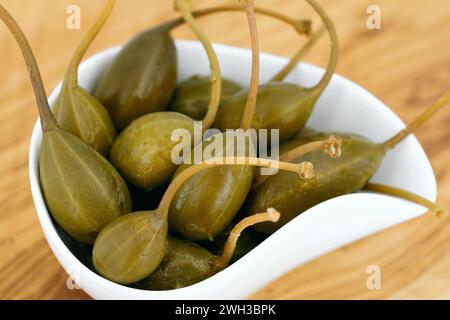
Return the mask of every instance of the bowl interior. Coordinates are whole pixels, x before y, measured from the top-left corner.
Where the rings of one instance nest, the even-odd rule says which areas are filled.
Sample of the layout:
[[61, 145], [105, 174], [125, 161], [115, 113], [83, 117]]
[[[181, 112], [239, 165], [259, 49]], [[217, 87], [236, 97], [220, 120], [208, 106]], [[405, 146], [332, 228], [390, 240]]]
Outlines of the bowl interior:
[[[211, 278], [187, 288], [159, 292], [138, 290], [115, 284], [101, 277], [80, 262], [62, 241], [47, 211], [39, 185], [38, 162], [41, 139], [41, 128], [38, 120], [33, 132], [30, 148], [30, 180], [33, 197], [42, 228], [51, 248], [65, 270], [74, 277], [88, 294], [97, 299], [233, 299], [244, 298], [293, 267], [368, 235], [412, 218], [426, 212], [425, 208], [391, 197], [369, 193], [347, 195], [327, 201], [303, 213], [265, 241], [251, 252], [225, 270]], [[350, 132], [359, 134], [378, 142], [384, 141], [404, 127], [403, 122], [384, 104], [361, 87], [336, 74], [317, 104], [308, 126], [317, 130]], [[431, 200], [436, 199], [436, 182], [430, 163], [416, 138], [412, 136], [388, 154], [372, 180], [409, 190]], [[248, 87], [251, 68], [251, 54], [249, 50], [221, 45], [215, 45], [223, 76]], [[209, 64], [200, 43], [188, 41], [177, 41], [180, 81], [196, 74], [209, 75]], [[121, 48], [117, 47], [102, 52], [90, 58], [80, 66], [79, 75], [80, 85], [89, 90], [93, 89], [99, 76]], [[325, 70], [308, 64], [300, 64], [286, 80], [306, 86], [313, 86], [320, 78]], [[267, 81], [286, 63], [287, 59], [267, 54], [261, 54], [261, 82]], [[60, 89], [59, 85], [48, 100], [53, 103]]]

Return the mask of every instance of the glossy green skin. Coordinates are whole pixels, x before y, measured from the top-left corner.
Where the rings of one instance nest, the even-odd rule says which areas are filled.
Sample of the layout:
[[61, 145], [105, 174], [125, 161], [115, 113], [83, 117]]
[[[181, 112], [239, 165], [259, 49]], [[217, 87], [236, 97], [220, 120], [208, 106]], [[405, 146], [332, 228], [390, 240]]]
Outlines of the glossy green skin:
[[[222, 166], [224, 167], [211, 168], [198, 173], [186, 181], [177, 193], [171, 204], [169, 214], [169, 222], [170, 228], [182, 236], [186, 239], [194, 241], [213, 240], [216, 235], [224, 231], [231, 222], [243, 204], [250, 189], [254, 178], [254, 171], [253, 167], [247, 166]], [[182, 164], [175, 173], [175, 177], [191, 165], [186, 164]], [[194, 149], [202, 148], [204, 150], [211, 142], [205, 141]], [[217, 153], [216, 157], [223, 157], [222, 153]], [[227, 150], [225, 143], [223, 150]], [[232, 139], [231, 144], [236, 140]]]
[[[342, 156], [338, 159], [333, 159], [320, 150], [312, 152], [295, 160], [294, 162], [309, 161], [314, 164], [316, 174], [314, 178], [309, 180], [300, 180], [296, 174], [282, 171], [266, 180], [262, 185], [253, 190], [248, 200], [247, 214], [263, 211], [271, 206], [281, 212], [281, 220], [277, 223], [262, 223], [253, 227], [257, 231], [270, 234], [303, 212], [320, 203], [335, 197], [356, 192], [366, 184], [378, 168], [385, 154], [383, 147], [364, 138], [336, 133], [343, 140], [342, 149]], [[285, 144], [280, 147], [280, 155], [306, 143], [323, 139], [323, 134], [309, 137], [295, 139]]]
[[[202, 120], [205, 116], [207, 112], [210, 99], [211, 89], [211, 77], [207, 76], [199, 77], [201, 76], [196, 75], [179, 84], [175, 92], [171, 103], [170, 110], [182, 113], [190, 117], [195, 120]], [[222, 79], [222, 92], [221, 99], [222, 103], [230, 98], [243, 89], [239, 84], [227, 79]]]
[[111, 222], [121, 216], [131, 211], [131, 198], [125, 182], [112, 165], [101, 155], [78, 138], [71, 134], [58, 129], [50, 131], [44, 134], [41, 146], [41, 152], [39, 165], [41, 185], [47, 206], [52, 216], [63, 229], [73, 237], [84, 244], [92, 244], [100, 231]]
[[[262, 129], [280, 129], [279, 134], [280, 142], [285, 142], [293, 137], [304, 127], [310, 116], [318, 96], [313, 90], [300, 87], [296, 85], [282, 82], [270, 82], [259, 87], [258, 95], [252, 127], [257, 130]], [[248, 91], [241, 91], [232, 98], [222, 104], [218, 112], [214, 126], [222, 131], [239, 128], [246, 104]]]
[[93, 252], [93, 260], [95, 268], [101, 275], [110, 280], [120, 284], [131, 284], [140, 281], [149, 275], [158, 268], [164, 256], [167, 244], [168, 228], [166, 219], [155, 213], [155, 211], [145, 211], [132, 213], [115, 220], [102, 231], [95, 242]]
[[177, 67], [176, 50], [174, 42], [166, 28], [156, 28], [141, 33], [131, 40], [121, 51], [99, 80], [95, 94], [100, 101], [108, 110], [118, 130], [124, 129], [131, 121], [149, 113], [165, 110], [175, 89], [177, 76]]
[[193, 137], [194, 121], [190, 118], [179, 113], [171, 112], [160, 112], [149, 114], [138, 119], [131, 123], [118, 137], [114, 143], [110, 153], [110, 159], [113, 164], [124, 177], [128, 181], [140, 188], [148, 190], [152, 190], [168, 182], [175, 171], [177, 167], [173, 162], [171, 158], [172, 149], [178, 142], [171, 140], [171, 135], [174, 130], [179, 129], [187, 129]]
[[84, 89], [78, 86], [71, 87], [63, 85], [60, 93], [54, 105], [53, 112], [61, 128], [66, 131], [78, 137], [101, 154], [105, 156], [107, 155], [117, 134], [113, 123], [108, 112], [105, 108], [97, 99]]
[[208, 251], [194, 243], [188, 241], [184, 241], [173, 237], [169, 237], [167, 249], [164, 257], [159, 267], [148, 277], [136, 285], [137, 288], [149, 290], [171, 290], [186, 287], [202, 281], [210, 277], [212, 270], [213, 263], [216, 257]]
[[[212, 267], [217, 256], [200, 246], [192, 242], [183, 240], [169, 236], [169, 239], [166, 253], [159, 267], [149, 276], [134, 286], [138, 288], [148, 290], [171, 290], [186, 287], [200, 282], [208, 278], [212, 275]], [[246, 230], [240, 236], [230, 263], [237, 261], [252, 250], [262, 242], [261, 236], [255, 235], [256, 231]], [[216, 244], [218, 255], [223, 250], [223, 246], [229, 234], [227, 231]]]

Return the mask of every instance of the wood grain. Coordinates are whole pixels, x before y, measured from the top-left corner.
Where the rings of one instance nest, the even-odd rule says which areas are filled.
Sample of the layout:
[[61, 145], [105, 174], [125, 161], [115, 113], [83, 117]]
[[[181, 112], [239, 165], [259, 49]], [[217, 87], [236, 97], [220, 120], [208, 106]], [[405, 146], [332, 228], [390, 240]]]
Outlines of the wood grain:
[[[320, 0], [336, 24], [341, 42], [341, 54], [338, 72], [367, 88], [391, 107], [406, 121], [413, 119], [450, 86], [450, 2], [446, 0], [412, 0], [407, 2], [398, 0], [379, 0], [375, 2], [381, 8], [383, 30], [369, 31], [366, 26], [366, 9], [374, 1], [364, 0], [350, 0], [344, 1]], [[426, 215], [340, 249], [293, 270], [251, 297], [257, 299], [336, 299], [397, 299], [415, 298], [450, 299], [450, 223], [448, 219], [438, 219], [430, 215]], [[0, 187], [0, 299], [85, 299], [89, 297], [79, 290], [67, 290], [66, 275], [52, 254], [40, 229], [31, 197], [28, 179], [27, 158], [31, 131], [37, 117], [37, 110], [22, 58], [12, 37], [2, 25], [0, 32]], [[101, 10], [103, 1], [73, 0], [51, 0], [23, 1], [5, 0], [1, 3], [15, 16], [27, 35], [38, 59], [48, 93], [61, 79], [71, 56], [86, 29]], [[87, 55], [123, 42], [135, 33], [174, 16], [170, 1], [144, 0], [119, 0], [111, 19]], [[450, 128], [450, 113], [447, 108], [417, 134], [431, 160], [439, 185], [439, 201], [445, 208], [450, 208]], [[201, 20], [212, 40], [248, 48], [249, 42], [244, 15], [223, 14]], [[297, 49], [297, 36], [283, 25], [270, 19], [258, 17], [262, 51], [289, 56]], [[260, 0], [257, 5], [274, 8], [299, 17], [312, 17], [317, 26], [318, 19], [303, 2], [294, 0]], [[66, 28], [66, 9], [69, 4], [78, 4], [82, 11], [82, 31], [71, 31]], [[366, 286], [368, 265], [378, 264], [382, 271], [382, 290], [368, 290]], [[324, 67], [328, 58], [327, 43], [324, 38], [306, 60]], [[192, 34], [184, 27], [174, 33], [176, 38], [193, 38]], [[200, 0], [195, 2], [198, 7], [212, 5], [212, 1]], [[230, 0], [213, 3], [235, 3]]]

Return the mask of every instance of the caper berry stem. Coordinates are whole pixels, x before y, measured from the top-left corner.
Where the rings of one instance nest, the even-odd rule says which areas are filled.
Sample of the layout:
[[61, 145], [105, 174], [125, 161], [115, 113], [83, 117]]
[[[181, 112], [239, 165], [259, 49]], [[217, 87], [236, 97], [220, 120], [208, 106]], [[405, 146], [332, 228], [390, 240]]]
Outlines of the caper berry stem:
[[217, 57], [210, 41], [193, 17], [190, 7], [190, 3], [186, 0], [175, 0], [176, 9], [181, 13], [186, 22], [199, 39], [206, 51], [210, 62], [211, 74], [211, 95], [208, 110], [202, 122], [202, 127], [203, 131], [208, 130], [212, 125], [214, 123], [219, 106], [221, 97], [222, 83], [220, 67]]
[[18, 44], [25, 60], [35, 95], [40, 115], [42, 128], [43, 132], [47, 132], [51, 130], [55, 130], [59, 128], [57, 122], [50, 109], [42, 79], [38, 66], [30, 45], [18, 24], [5, 8], [0, 3], [0, 18], [10, 30]]
[[429, 211], [433, 212], [436, 216], [441, 217], [445, 216], [447, 213], [447, 211], [436, 204], [416, 194], [414, 194], [405, 190], [400, 189], [393, 187], [380, 184], [369, 183], [365, 186], [364, 190], [380, 193], [389, 195], [401, 198], [415, 203], [422, 206], [426, 207]]
[[241, 0], [242, 5], [245, 9], [248, 21], [249, 28], [251, 37], [252, 59], [252, 67], [251, 76], [250, 87], [244, 112], [241, 122], [241, 128], [245, 130], [251, 128], [255, 110], [256, 106], [258, 92], [259, 82], [259, 54], [260, 56], [259, 47], [259, 41], [257, 28], [253, 1], [247, 0]]
[[274, 76], [271, 80], [271, 82], [281, 81], [285, 79], [287, 76], [294, 68], [303, 58], [313, 47], [318, 41], [326, 30], [326, 29], [323, 25], [319, 30], [312, 35], [308, 40], [297, 52], [291, 59], [287, 65]]
[[328, 139], [319, 141], [312, 142], [301, 146], [286, 153], [280, 156], [280, 160], [290, 162], [303, 155], [310, 152], [317, 150], [323, 150], [323, 152], [327, 153], [330, 157], [335, 159], [340, 157], [342, 153], [341, 146], [342, 148], [342, 140], [333, 135], [331, 135]]
[[[331, 135], [328, 139], [324, 140], [316, 141], [309, 143], [303, 145], [290, 151], [285, 153], [280, 156], [280, 161], [290, 162], [310, 152], [318, 150], [322, 150], [326, 153], [332, 158], [336, 159], [340, 157], [342, 153], [342, 139], [338, 138], [333, 135]], [[255, 180], [253, 184], [252, 189], [256, 188], [263, 184], [270, 176], [264, 175], [266, 176], [260, 175]]]
[[171, 183], [164, 195], [157, 210], [158, 213], [165, 219], [167, 219], [168, 214], [171, 202], [180, 188], [189, 178], [202, 171], [217, 167], [233, 165], [241, 165], [271, 168], [277, 168], [296, 173], [303, 179], [309, 179], [313, 177], [315, 173], [314, 172], [313, 165], [309, 162], [304, 162], [297, 164], [282, 162], [274, 160], [251, 157], [226, 157], [222, 158], [214, 158], [204, 162], [191, 166], [179, 174]]
[[436, 113], [450, 102], [450, 91], [445, 94], [436, 102], [423, 113], [412, 122], [403, 130], [382, 144], [386, 151], [393, 149], [396, 145], [404, 140], [408, 136], [413, 133], [425, 123]]
[[[255, 13], [267, 16], [281, 21], [293, 27], [298, 34], [309, 35], [311, 28], [311, 20], [296, 20], [291, 18], [268, 9], [259, 8], [255, 7]], [[199, 10], [192, 11], [192, 15], [196, 18], [206, 16], [217, 13], [226, 12], [231, 12], [242, 11], [242, 6], [218, 6], [215, 7]], [[164, 23], [164, 27], [170, 30], [180, 26], [185, 23], [184, 18], [177, 18], [168, 22]]]
[[72, 58], [64, 81], [64, 85], [71, 85], [76, 86], [78, 83], [78, 68], [81, 61], [86, 52], [110, 16], [115, 4], [116, 0], [108, 0], [108, 2], [103, 10], [102, 14], [100, 16], [84, 37], [81, 43], [75, 52]]
[[241, 234], [245, 229], [258, 223], [267, 222], [272, 222], [276, 223], [280, 218], [280, 212], [279, 212], [273, 208], [269, 208], [266, 212], [262, 213], [255, 214], [243, 219], [237, 224], [234, 227], [231, 231], [225, 245], [221, 255], [217, 257], [213, 264], [212, 271], [212, 275], [217, 273], [221, 271], [227, 267], [234, 253], [236, 246], [238, 240]]
[[337, 33], [334, 25], [328, 15], [320, 5], [314, 0], [306, 0], [320, 16], [329, 34], [330, 38], [331, 52], [331, 56], [325, 73], [323, 77], [320, 81], [316, 86], [311, 89], [319, 94], [323, 92], [327, 86], [331, 79], [336, 69], [339, 53], [339, 43]]

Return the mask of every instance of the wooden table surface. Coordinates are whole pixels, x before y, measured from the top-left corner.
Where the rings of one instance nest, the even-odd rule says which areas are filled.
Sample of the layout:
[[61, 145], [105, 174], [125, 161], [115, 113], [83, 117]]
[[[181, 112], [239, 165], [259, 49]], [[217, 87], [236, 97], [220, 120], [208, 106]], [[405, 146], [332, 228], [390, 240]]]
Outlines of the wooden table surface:
[[[406, 121], [411, 120], [450, 87], [450, 2], [446, 0], [377, 0], [319, 0], [336, 24], [341, 43], [341, 53], [338, 72], [366, 88], [390, 106]], [[440, 219], [428, 214], [421, 217], [354, 243], [297, 268], [251, 297], [264, 299], [375, 298], [390, 299], [423, 298], [450, 299], [450, 222], [448, 218]], [[32, 201], [28, 179], [28, 151], [31, 131], [37, 117], [37, 109], [21, 55], [12, 37], [4, 26], [0, 24], [0, 271], [0, 299], [83, 299], [90, 298], [80, 290], [68, 290], [66, 284], [67, 276], [51, 252], [41, 231]], [[92, 23], [101, 9], [104, 1], [74, 0], [41, 0], [31, 1], [1, 0], [2, 4], [16, 17], [30, 41], [40, 66], [48, 94], [61, 79], [71, 56], [88, 26]], [[87, 55], [123, 42], [138, 31], [175, 16], [170, 1], [150, 0], [119, 0], [112, 17]], [[431, 161], [438, 180], [440, 204], [450, 209], [450, 112], [448, 108], [438, 115], [417, 134]], [[243, 14], [223, 14], [201, 20], [212, 39], [216, 42], [248, 47], [249, 41], [246, 23]], [[262, 51], [289, 56], [297, 49], [297, 37], [289, 28], [270, 19], [258, 17]], [[319, 20], [301, 0], [258, 0], [256, 4], [300, 17], [312, 17], [317, 27]], [[382, 30], [370, 30], [366, 27], [367, 7], [373, 3], [381, 7]], [[377, 265], [381, 267], [382, 285], [381, 290], [368, 290], [366, 285], [367, 275], [366, 270], [369, 265]], [[80, 5], [82, 21], [81, 30], [66, 29], [67, 7], [71, 4]], [[328, 57], [326, 37], [305, 60], [325, 67]], [[175, 32], [175, 38], [194, 38], [185, 26]], [[194, 1], [198, 7], [236, 1]]]

